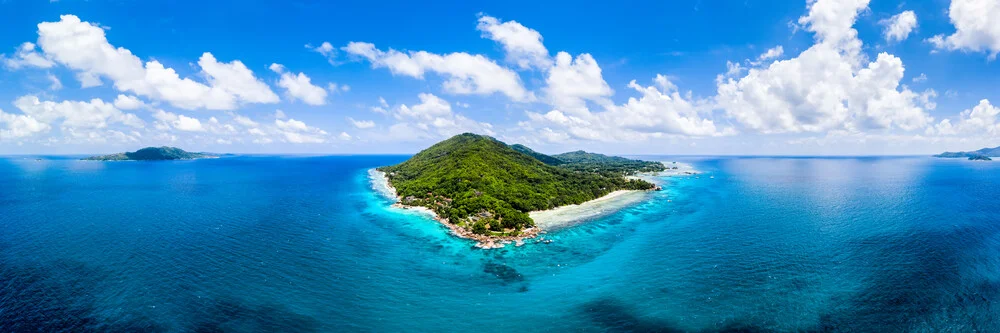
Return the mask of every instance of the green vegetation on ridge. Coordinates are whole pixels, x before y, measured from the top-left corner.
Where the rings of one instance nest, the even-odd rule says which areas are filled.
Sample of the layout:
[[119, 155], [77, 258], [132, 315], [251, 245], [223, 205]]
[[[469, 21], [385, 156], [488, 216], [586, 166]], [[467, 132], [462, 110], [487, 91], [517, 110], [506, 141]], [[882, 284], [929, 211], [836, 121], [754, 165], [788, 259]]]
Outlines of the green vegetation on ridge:
[[[491, 137], [465, 133], [458, 135], [427, 148], [401, 164], [378, 168], [386, 174], [404, 204], [428, 207], [454, 224], [479, 234], [516, 235], [520, 230], [535, 225], [528, 215], [530, 211], [543, 210], [565, 205], [582, 203], [602, 196], [616, 190], [646, 190], [656, 188], [653, 184], [640, 180], [631, 180], [624, 177], [625, 173], [638, 171], [617, 164], [606, 170], [589, 170], [600, 163], [591, 160], [586, 166], [568, 167], [573, 164], [531, 150], [521, 145], [510, 146]], [[661, 163], [653, 162], [660, 167], [656, 170], [650, 164], [641, 170], [660, 171], [664, 169]], [[559, 166], [547, 164], [541, 160], [546, 160]]]
[[659, 162], [643, 161], [614, 156], [586, 152], [581, 150], [551, 156], [563, 162], [562, 167], [577, 171], [583, 171], [607, 173], [617, 173], [626, 175], [638, 172], [653, 172], [662, 171], [664, 168], [663, 164]]
[[1000, 157], [1000, 147], [996, 147], [992, 148], [984, 148], [979, 150], [967, 152], [947, 152], [933, 156], [944, 158], [964, 158], [968, 157], [970, 158], [979, 156], [990, 157]]
[[148, 147], [140, 149], [134, 152], [128, 152], [106, 155], [88, 157], [82, 160], [112, 161], [141, 160], [172, 160], [193, 159], [214, 157], [216, 156], [199, 153], [194, 153], [185, 151], [175, 147]]

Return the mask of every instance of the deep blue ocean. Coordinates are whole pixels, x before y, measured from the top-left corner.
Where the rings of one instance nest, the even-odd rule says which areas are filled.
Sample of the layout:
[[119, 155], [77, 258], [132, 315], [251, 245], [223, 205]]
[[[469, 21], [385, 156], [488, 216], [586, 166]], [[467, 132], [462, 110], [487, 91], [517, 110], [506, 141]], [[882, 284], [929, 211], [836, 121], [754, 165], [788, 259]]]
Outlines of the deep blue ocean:
[[1000, 332], [1000, 163], [915, 157], [867, 158], [661, 157], [690, 163], [703, 172], [699, 177], [665, 178], [666, 189], [646, 201], [577, 226], [548, 233], [555, 242], [494, 250], [478, 250], [426, 217], [391, 209], [389, 200], [372, 191], [366, 169], [401, 162], [408, 156], [253, 156], [174, 162], [94, 162], [65, 157], [0, 157], [0, 332], [117, 332], [512, 332], [517, 331], [656, 332]]

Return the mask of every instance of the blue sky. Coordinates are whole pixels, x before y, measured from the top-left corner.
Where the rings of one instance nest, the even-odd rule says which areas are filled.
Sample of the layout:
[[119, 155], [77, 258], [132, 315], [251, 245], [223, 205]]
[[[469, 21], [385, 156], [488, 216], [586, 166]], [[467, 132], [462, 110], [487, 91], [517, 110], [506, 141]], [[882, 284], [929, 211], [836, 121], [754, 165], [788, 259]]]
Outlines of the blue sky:
[[617, 154], [856, 155], [925, 154], [1000, 145], [997, 54], [1000, 43], [1000, 0], [938, 0], [915, 2], [848, 0], [785, 1], [563, 2], [354, 2], [204, 2], [76, 1], [0, 1], [0, 54], [0, 154], [113, 152], [153, 145], [170, 145], [192, 150], [259, 153], [412, 153], [453, 134], [470, 131], [528, 145], [549, 153], [580, 149]]

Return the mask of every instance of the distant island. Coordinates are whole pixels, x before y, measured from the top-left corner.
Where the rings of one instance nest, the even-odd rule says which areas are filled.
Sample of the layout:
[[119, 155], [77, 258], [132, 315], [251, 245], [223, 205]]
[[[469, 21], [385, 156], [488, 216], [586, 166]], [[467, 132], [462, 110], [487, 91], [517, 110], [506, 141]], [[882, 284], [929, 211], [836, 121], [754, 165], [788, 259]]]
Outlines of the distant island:
[[167, 160], [182, 160], [208, 158], [215, 158], [219, 156], [209, 154], [189, 152], [183, 150], [179, 148], [163, 146], [164, 147], [148, 147], [140, 149], [134, 152], [128, 152], [88, 157], [82, 160], [101, 161], [144, 161]]
[[458, 236], [476, 240], [490, 248], [496, 242], [521, 240], [536, 236], [539, 230], [528, 213], [568, 205], [579, 204], [622, 190], [659, 190], [655, 184], [628, 176], [643, 172], [655, 172], [667, 170], [662, 162], [643, 161], [578, 151], [551, 156], [539, 153], [523, 145], [509, 145], [491, 137], [467, 133], [455, 136], [427, 148], [401, 164], [376, 168], [376, 172], [385, 177], [389, 187], [394, 189], [401, 205], [408, 207], [423, 207], [429, 210]]
[[940, 154], [934, 156], [934, 157], [945, 158], [969, 158], [971, 161], [975, 156], [977, 160], [982, 160], [977, 157], [1000, 157], [1000, 147], [995, 147], [993, 148], [984, 148], [979, 150], [966, 152], [947, 152]]
[[989, 157], [984, 155], [975, 155], [969, 157], [968, 160], [979, 161], [989, 161], [993, 160]]

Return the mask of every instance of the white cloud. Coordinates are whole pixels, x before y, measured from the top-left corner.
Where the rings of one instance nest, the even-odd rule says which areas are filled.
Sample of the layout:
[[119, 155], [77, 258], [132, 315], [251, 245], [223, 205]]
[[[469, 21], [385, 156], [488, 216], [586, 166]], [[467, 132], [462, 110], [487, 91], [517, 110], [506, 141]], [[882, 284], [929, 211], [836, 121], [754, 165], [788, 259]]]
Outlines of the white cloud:
[[78, 72], [77, 76], [84, 88], [99, 85], [102, 77], [112, 81], [116, 89], [157, 100], [161, 100], [183, 109], [234, 109], [241, 103], [277, 103], [277, 97], [240, 62], [218, 63], [209, 52], [202, 55], [199, 64], [210, 85], [197, 82], [189, 78], [181, 78], [176, 71], [154, 60], [144, 63], [128, 49], [112, 46], [106, 38], [105, 30], [94, 24], [82, 21], [74, 15], [62, 15], [59, 22], [43, 22], [38, 25], [38, 44], [47, 57]]
[[541, 34], [537, 31], [526, 27], [515, 21], [501, 22], [492, 16], [481, 16], [478, 21], [477, 29], [482, 32], [482, 37], [491, 39], [502, 45], [506, 54], [507, 61], [515, 64], [522, 69], [534, 68], [539, 69], [546, 69], [552, 66], [552, 61], [547, 50], [543, 44]]
[[143, 121], [133, 114], [122, 112], [111, 104], [98, 99], [93, 99], [89, 101], [64, 101], [60, 102], [48, 101], [41, 101], [37, 96], [27, 95], [14, 100], [14, 105], [25, 114], [41, 122], [49, 124], [60, 123], [61, 128], [105, 128], [112, 124], [120, 124], [136, 128], [144, 127]]
[[246, 103], [275, 103], [279, 102], [279, 97], [262, 81], [256, 78], [251, 70], [248, 69], [242, 62], [235, 60], [229, 63], [219, 63], [212, 54], [206, 52], [201, 57], [198, 62], [211, 86], [221, 89], [227, 93], [235, 96], [240, 100]]
[[133, 110], [145, 107], [147, 105], [142, 101], [134, 96], [129, 95], [119, 94], [113, 102], [116, 107], [122, 110]]
[[388, 113], [389, 104], [387, 102], [383, 97], [379, 97], [379, 105], [375, 106], [372, 106], [370, 109], [374, 112], [384, 114]]
[[439, 97], [428, 93], [422, 93], [418, 95], [420, 103], [410, 106], [403, 104], [393, 108], [393, 115], [399, 122], [389, 127], [388, 139], [399, 141], [411, 141], [447, 137], [466, 132], [471, 132], [489, 135], [495, 135], [492, 124], [474, 121], [460, 114], [453, 113], [450, 103]]
[[764, 53], [757, 57], [757, 62], [761, 62], [770, 60], [775, 59], [781, 57], [784, 53], [783, 47], [779, 45], [773, 48], [769, 49]]
[[301, 72], [297, 74], [293, 74], [289, 72], [280, 64], [274, 63], [269, 68], [276, 73], [280, 74], [280, 79], [278, 86], [286, 89], [286, 93], [293, 99], [300, 100], [310, 105], [322, 105], [326, 104], [327, 91], [320, 87], [312, 84], [311, 80], [308, 76]]
[[242, 126], [250, 128], [254, 128], [259, 126], [259, 123], [247, 117], [243, 116], [233, 113], [232, 116], [234, 121], [238, 124]]
[[571, 55], [565, 52], [558, 52], [555, 64], [549, 71], [546, 81], [547, 85], [545, 91], [550, 103], [565, 112], [576, 113], [587, 112], [586, 105], [587, 99], [605, 105], [611, 103], [608, 99], [614, 92], [603, 79], [601, 68], [590, 54], [581, 54], [574, 59]]
[[956, 30], [953, 34], [947, 36], [943, 35], [937, 35], [927, 40], [938, 49], [947, 50], [960, 50], [968, 52], [986, 52], [992, 60], [1000, 51], [1000, 23], [1000, 2], [993, 0], [952, 0], [948, 12], [950, 19]]
[[374, 121], [367, 120], [363, 120], [359, 121], [354, 119], [348, 116], [347, 120], [355, 127], [361, 129], [366, 129], [375, 127], [375, 125]]
[[345, 132], [341, 132], [338, 137], [342, 140], [347, 141], [352, 139], [352, 136]]
[[425, 72], [433, 72], [446, 77], [443, 87], [445, 91], [454, 94], [468, 94], [487, 95], [495, 93], [503, 93], [515, 101], [527, 101], [533, 99], [532, 95], [522, 86], [520, 78], [514, 71], [500, 66], [495, 62], [481, 55], [474, 55], [459, 52], [442, 55], [421, 51], [405, 53], [391, 49], [384, 51], [377, 49], [374, 44], [361, 42], [352, 42], [341, 49], [352, 55], [364, 58], [371, 62], [373, 68], [387, 68], [395, 75], [403, 75], [423, 79]]
[[678, 91], [676, 86], [665, 75], [656, 75], [653, 86], [641, 86], [634, 80], [627, 86], [640, 94], [639, 98], [629, 98], [625, 104], [619, 105], [612, 104], [605, 106], [605, 112], [592, 112], [584, 107], [575, 113], [566, 113], [557, 109], [543, 114], [528, 112], [529, 121], [520, 126], [535, 129], [542, 138], [551, 142], [563, 142], [571, 139], [593, 141], [632, 141], [671, 136], [686, 136], [697, 137], [727, 135], [734, 134], [731, 128], [720, 129], [710, 118], [710, 105], [706, 102], [694, 99], [689, 92], [686, 97]]
[[325, 143], [328, 133], [317, 128], [308, 126], [304, 122], [289, 118], [288, 120], [284, 121], [276, 118], [274, 123], [277, 129], [277, 133], [282, 140], [289, 143]]
[[54, 138], [49, 139], [68, 144], [78, 144], [82, 143], [93, 144], [118, 143], [118, 144], [127, 143], [136, 143], [140, 141], [141, 136], [138, 132], [132, 131], [126, 133], [121, 131], [108, 129], [104, 130], [83, 130], [70, 128], [62, 130], [63, 136], [60, 141]]
[[912, 81], [915, 83], [919, 83], [926, 82], [928, 78], [927, 77], [924, 73], [922, 73], [918, 76], [913, 78]]
[[16, 52], [12, 57], [8, 58], [4, 55], [0, 55], [0, 60], [1, 58], [8, 69], [15, 70], [24, 67], [49, 68], [53, 67], [56, 64], [51, 60], [36, 51], [36, 45], [30, 42], [25, 42], [18, 47]]
[[887, 19], [880, 21], [884, 28], [883, 34], [886, 40], [890, 42], [897, 42], [905, 40], [917, 26], [917, 19], [916, 14], [912, 11], [908, 10], [902, 12]]
[[310, 44], [306, 44], [305, 47], [324, 56], [332, 66], [337, 64], [336, 60], [337, 52], [331, 43], [324, 41], [321, 45], [314, 47]]
[[63, 87], [61, 80], [53, 74], [50, 73], [46, 75], [46, 77], [50, 82], [49, 90], [53, 90], [53, 91], [62, 89]]
[[343, 85], [339, 85], [335, 83], [332, 82], [327, 84], [327, 90], [331, 93], [337, 93], [346, 92], [350, 90], [350, 86], [345, 84]]
[[49, 132], [51, 126], [43, 122], [41, 122], [29, 115], [23, 114], [18, 115], [14, 114], [6, 113], [0, 110], [0, 124], [4, 124], [4, 127], [0, 127], [0, 139], [6, 140], [23, 138], [32, 136], [39, 133]]
[[1000, 112], [1000, 108], [992, 105], [989, 100], [983, 99], [977, 105], [970, 109], [964, 110], [959, 116], [957, 122], [953, 124], [950, 119], [945, 119], [938, 123], [935, 127], [937, 134], [944, 135], [982, 136], [994, 137], [1000, 136], [1000, 123], [997, 122], [997, 117]]
[[203, 132], [205, 129], [200, 120], [190, 117], [184, 115], [180, 115], [162, 110], [157, 110], [153, 112], [153, 116], [157, 121], [155, 125], [156, 128], [162, 130], [175, 129], [188, 132]]
[[752, 68], [741, 78], [719, 77], [716, 105], [746, 128], [765, 133], [798, 132], [820, 132], [839, 129], [854, 131], [869, 129], [886, 130], [894, 128], [914, 130], [923, 128], [933, 120], [920, 106], [920, 95], [900, 84], [905, 71], [901, 59], [886, 53], [879, 54], [876, 60], [865, 65], [866, 57], [861, 51], [861, 41], [857, 39], [857, 33], [852, 27], [859, 13], [867, 8], [867, 0], [838, 1], [818, 0], [810, 4], [808, 15], [799, 19], [805, 30], [815, 33], [816, 43], [793, 59], [776, 61], [765, 67]]

